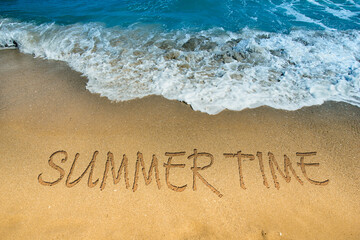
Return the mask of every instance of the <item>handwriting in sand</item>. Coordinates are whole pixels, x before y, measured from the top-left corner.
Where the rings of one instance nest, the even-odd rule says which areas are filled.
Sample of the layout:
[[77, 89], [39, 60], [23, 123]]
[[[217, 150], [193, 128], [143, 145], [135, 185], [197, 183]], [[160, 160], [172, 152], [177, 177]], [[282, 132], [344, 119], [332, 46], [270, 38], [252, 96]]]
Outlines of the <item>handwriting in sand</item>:
[[[215, 194], [221, 198], [223, 195], [215, 186], [203, 177], [202, 172], [212, 166], [214, 162], [214, 158], [211, 153], [203, 152], [199, 152], [195, 149], [190, 155], [186, 156], [186, 152], [167, 152], [164, 154], [167, 160], [163, 165], [165, 169], [165, 181], [168, 188], [176, 192], [183, 192], [188, 186], [188, 184], [178, 186], [171, 183], [170, 176], [170, 171], [174, 168], [186, 168], [186, 163], [176, 164], [172, 162], [174, 158], [185, 158], [193, 164], [190, 168], [190, 173], [193, 177], [192, 186], [192, 190], [197, 191], [198, 179]], [[73, 180], [73, 173], [80, 155], [76, 153], [72, 164], [66, 178], [65, 185], [69, 188], [73, 187], [80, 182], [88, 171], [88, 187], [92, 188], [99, 184], [100, 190], [105, 190], [110, 169], [113, 179], [113, 184], [119, 183], [123, 173], [123, 178], [127, 189], [130, 188], [129, 172], [128, 170], [129, 162], [127, 157], [124, 153], [120, 166], [116, 172], [115, 159], [113, 153], [108, 151], [103, 174], [102, 179], [93, 180], [93, 174], [97, 157], [99, 152], [95, 151], [88, 165], [81, 175], [77, 178]], [[135, 192], [138, 188], [139, 175], [142, 173], [146, 186], [152, 182], [152, 176], [154, 170], [155, 178], [158, 189], [162, 187], [160, 179], [159, 165], [159, 161], [155, 154], [151, 156], [153, 157], [147, 174], [146, 169], [146, 165], [142, 153], [138, 151], [135, 166], [135, 172], [132, 185], [132, 191]], [[302, 185], [305, 183], [296, 172], [289, 157], [284, 154], [284, 171], [282, 171], [273, 153], [268, 152], [268, 162], [272, 178], [275, 188], [280, 189], [276, 171], [288, 184], [291, 180], [290, 172], [298, 183]], [[256, 155], [252, 154], [245, 154], [240, 151], [233, 153], [223, 153], [224, 158], [236, 159], [239, 176], [240, 187], [245, 190], [246, 188], [243, 172], [243, 161], [254, 161], [257, 157], [260, 173], [262, 176], [264, 186], [270, 188], [269, 181], [265, 173], [263, 156], [262, 152], [257, 152]], [[52, 153], [48, 161], [49, 166], [58, 172], [59, 176], [55, 181], [48, 181], [43, 179], [43, 173], [38, 174], [38, 180], [40, 184], [47, 186], [53, 186], [61, 182], [65, 176], [65, 170], [54, 162], [60, 159], [60, 163], [65, 163], [68, 158], [68, 152], [61, 150]], [[323, 186], [328, 184], [329, 180], [318, 181], [309, 177], [306, 171], [307, 167], [318, 167], [320, 163], [306, 162], [307, 158], [315, 156], [317, 152], [297, 152], [296, 156], [300, 157], [299, 162], [297, 164], [302, 174], [302, 178], [312, 184]], [[207, 159], [208, 164], [204, 166], [198, 166], [198, 158]]]

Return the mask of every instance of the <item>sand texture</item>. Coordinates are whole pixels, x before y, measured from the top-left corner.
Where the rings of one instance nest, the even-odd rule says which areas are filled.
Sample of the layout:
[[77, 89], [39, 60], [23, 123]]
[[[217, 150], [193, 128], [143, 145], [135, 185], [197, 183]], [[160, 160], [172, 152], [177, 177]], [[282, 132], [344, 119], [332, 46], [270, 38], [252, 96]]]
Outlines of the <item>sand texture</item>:
[[348, 104], [331, 102], [294, 111], [284, 111], [263, 107], [236, 112], [228, 111], [213, 115], [193, 111], [188, 105], [156, 96], [125, 102], [115, 103], [86, 90], [87, 79], [60, 62], [37, 59], [14, 50], [0, 51], [0, 188], [0, 239], [260, 239], [360, 239], [360, 109]]

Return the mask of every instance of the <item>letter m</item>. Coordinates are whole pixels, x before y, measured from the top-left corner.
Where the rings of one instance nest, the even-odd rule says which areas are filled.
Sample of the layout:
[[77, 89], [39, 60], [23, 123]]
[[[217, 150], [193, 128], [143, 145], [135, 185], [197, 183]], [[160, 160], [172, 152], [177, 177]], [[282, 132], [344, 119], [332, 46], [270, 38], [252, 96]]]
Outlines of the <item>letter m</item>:
[[152, 161], [149, 169], [148, 174], [146, 174], [145, 165], [142, 153], [138, 152], [137, 155], [136, 167], [135, 172], [133, 187], [133, 191], [134, 193], [137, 189], [138, 184], [139, 172], [140, 164], [141, 164], [143, 176], [144, 176], [145, 184], [148, 185], [151, 183], [152, 179], [152, 174], [154, 168], [155, 170], [155, 176], [158, 188], [159, 190], [161, 187], [159, 175], [158, 164], [158, 160], [154, 154], [152, 157]]
[[113, 154], [110, 152], [108, 152], [107, 157], [106, 166], [105, 164], [105, 169], [101, 185], [100, 184], [100, 189], [102, 190], [104, 189], [106, 185], [106, 182], [108, 171], [111, 164], [111, 170], [113, 178], [113, 183], [116, 184], [120, 181], [122, 171], [124, 171], [124, 176], [125, 180], [126, 188], [129, 188], [130, 184], [129, 185], [128, 170], [128, 160], [125, 154], [124, 153], [123, 158], [120, 166], [117, 172], [117, 175], [115, 172], [115, 166]]
[[274, 182], [276, 188], [278, 189], [280, 188], [279, 183], [276, 176], [274, 166], [275, 164], [276, 169], [285, 180], [285, 181], [289, 183], [291, 180], [291, 179], [289, 172], [289, 168], [296, 179], [300, 184], [303, 184], [302, 180], [297, 176], [292, 166], [292, 164], [289, 158], [285, 155], [284, 156], [284, 172], [281, 171], [279, 166], [274, 156], [271, 152], [268, 153], [269, 159], [269, 165]]

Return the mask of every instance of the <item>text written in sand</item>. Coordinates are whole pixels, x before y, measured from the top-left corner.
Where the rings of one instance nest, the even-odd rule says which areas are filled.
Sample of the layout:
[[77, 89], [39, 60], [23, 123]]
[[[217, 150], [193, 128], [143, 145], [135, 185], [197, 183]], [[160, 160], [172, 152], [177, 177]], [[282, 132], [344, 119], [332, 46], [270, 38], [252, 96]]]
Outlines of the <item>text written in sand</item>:
[[[170, 172], [175, 168], [185, 168], [188, 161], [191, 165], [186, 172], [184, 169], [184, 174], [192, 174], [192, 190], [196, 192], [199, 182], [203, 184], [216, 195], [221, 198], [223, 195], [208, 178], [205, 179], [203, 172], [214, 164], [214, 157], [211, 153], [203, 152], [199, 152], [195, 149], [189, 156], [185, 151], [179, 152], [166, 152], [164, 155], [167, 160], [162, 165], [165, 172], [165, 182], [168, 189], [177, 192], [183, 192], [188, 188], [188, 184], [178, 186], [173, 184], [170, 179]], [[71, 188], [80, 182], [88, 172], [88, 187], [92, 188], [99, 185], [100, 190], [104, 190], [107, 183], [108, 175], [112, 174], [113, 183], [116, 184], [120, 182], [123, 174], [124, 183], [128, 190], [130, 187], [129, 173], [128, 169], [129, 163], [128, 157], [124, 153], [119, 167], [116, 172], [115, 159], [113, 153], [108, 151], [101, 182], [99, 178], [95, 180], [93, 178], [95, 166], [99, 152], [95, 151], [88, 165], [79, 177], [74, 180], [73, 173], [80, 155], [76, 153], [72, 164], [66, 178], [65, 183], [66, 187]], [[330, 183], [328, 179], [323, 181], [315, 180], [307, 174], [306, 168], [319, 166], [319, 163], [308, 162], [308, 158], [316, 155], [316, 152], [297, 152], [295, 156], [299, 157], [297, 164], [297, 171], [301, 170], [301, 176], [297, 174], [288, 155], [283, 155], [283, 172], [273, 153], [268, 152], [267, 156], [267, 160], [275, 188], [280, 189], [278, 178], [279, 174], [288, 184], [291, 180], [291, 174], [299, 184], [303, 185], [305, 180], [312, 184], [324, 186]], [[155, 178], [158, 189], [162, 187], [160, 179], [159, 161], [157, 156], [153, 153], [149, 169], [147, 172], [142, 152], [138, 152], [135, 164], [135, 171], [131, 188], [134, 193], [138, 189], [139, 175], [143, 174], [145, 185], [149, 185], [152, 181], [152, 175], [155, 171]], [[265, 163], [262, 151], [255, 154], [246, 154], [239, 151], [235, 153], [223, 153], [224, 159], [234, 159], [238, 170], [240, 186], [243, 189], [247, 189], [244, 178], [243, 171], [243, 165], [244, 161], [255, 161], [257, 158], [259, 172], [262, 176], [264, 186], [270, 189], [270, 184], [268, 178], [265, 173], [264, 166]], [[48, 181], [43, 179], [43, 173], [38, 174], [38, 182], [43, 185], [48, 186], [53, 186], [61, 182], [66, 174], [64, 169], [54, 162], [59, 161], [64, 164], [68, 158], [68, 152], [61, 150], [52, 153], [48, 161], [49, 166], [58, 172], [59, 176], [56, 180]], [[207, 160], [207, 165], [199, 166], [198, 159]], [[185, 163], [172, 163], [175, 157], [177, 161], [181, 160]]]

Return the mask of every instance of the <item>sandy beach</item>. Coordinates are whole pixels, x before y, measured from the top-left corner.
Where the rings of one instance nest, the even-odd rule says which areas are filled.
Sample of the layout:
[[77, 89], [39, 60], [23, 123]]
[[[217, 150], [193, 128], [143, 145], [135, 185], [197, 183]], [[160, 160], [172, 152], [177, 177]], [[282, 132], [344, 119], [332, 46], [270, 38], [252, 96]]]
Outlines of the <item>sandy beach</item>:
[[345, 103], [327, 102], [320, 106], [306, 107], [296, 111], [286, 111], [263, 107], [236, 112], [226, 110], [214, 116], [192, 110], [190, 105], [156, 96], [116, 103], [86, 90], [87, 79], [69, 68], [65, 63], [41, 59], [12, 50], [1, 50], [0, 55], [0, 179], [1, 183], [0, 212], [0, 239], [260, 239], [360, 239], [360, 223], [360, 108]]

